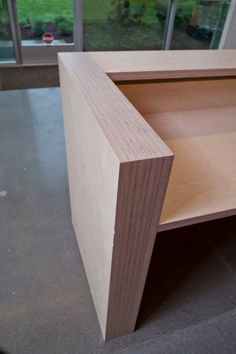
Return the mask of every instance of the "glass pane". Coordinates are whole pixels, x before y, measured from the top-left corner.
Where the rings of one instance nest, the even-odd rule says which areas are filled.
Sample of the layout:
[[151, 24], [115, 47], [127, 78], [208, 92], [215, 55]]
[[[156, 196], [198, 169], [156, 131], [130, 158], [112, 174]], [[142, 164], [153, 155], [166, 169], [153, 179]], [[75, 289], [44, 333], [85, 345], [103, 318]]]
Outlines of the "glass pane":
[[53, 40], [52, 44], [56, 44], [73, 43], [73, 0], [36, 0], [17, 0], [17, 7], [20, 26], [23, 45], [43, 44], [43, 35], [46, 33], [53, 36]]
[[0, 63], [3, 62], [15, 62], [15, 56], [12, 38], [10, 23], [7, 1], [8, 0], [0, 0]]
[[228, 11], [229, 7], [230, 1], [226, 0], [177, 0], [177, 9], [173, 34], [171, 49], [213, 49], [218, 48], [219, 43]]
[[138, 50], [161, 49], [163, 40], [168, 4], [169, 0], [129, 0], [84, 0], [83, 5], [84, 49], [88, 51], [91, 50]]

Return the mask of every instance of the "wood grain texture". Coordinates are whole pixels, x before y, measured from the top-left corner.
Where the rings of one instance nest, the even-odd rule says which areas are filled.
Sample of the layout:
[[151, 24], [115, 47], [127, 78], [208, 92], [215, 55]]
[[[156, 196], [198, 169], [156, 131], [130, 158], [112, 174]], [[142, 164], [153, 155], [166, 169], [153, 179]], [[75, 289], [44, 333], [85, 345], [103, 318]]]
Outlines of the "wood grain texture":
[[211, 77], [236, 75], [236, 49], [229, 50], [204, 50], [150, 51], [137, 51], [115, 52], [92, 52], [90, 55], [102, 69], [103, 71], [107, 73], [112, 80], [117, 81], [152, 79], [167, 79], [195, 77]]
[[158, 226], [160, 215], [172, 163], [173, 155], [165, 144], [105, 74], [92, 61], [87, 54], [75, 55], [66, 55], [62, 54], [59, 62], [62, 93], [71, 205], [73, 224], [104, 339], [109, 339], [129, 333], [134, 329], [146, 277]]
[[119, 183], [116, 216], [114, 246], [113, 251], [108, 314], [106, 335], [106, 339], [110, 339], [118, 336], [127, 334], [134, 330], [152, 252], [155, 240], [161, 211], [172, 164], [172, 157], [160, 159], [153, 159], [121, 164], [120, 169]]
[[112, 149], [120, 162], [132, 161], [173, 155], [167, 146], [150, 127], [139, 113], [134, 108], [128, 100], [120, 91], [109, 78], [90, 57], [88, 53], [60, 53], [59, 57], [66, 69], [71, 79], [75, 84], [78, 90], [83, 93], [84, 99], [95, 117], [97, 122], [102, 130]]
[[89, 107], [69, 76], [62, 62], [60, 65], [60, 76], [62, 92], [66, 148], [70, 194], [71, 209], [73, 225], [79, 246], [88, 281], [102, 331], [105, 337], [106, 320], [110, 282], [114, 227], [115, 223], [115, 214], [117, 195], [119, 171], [119, 163], [103, 133], [99, 127]]

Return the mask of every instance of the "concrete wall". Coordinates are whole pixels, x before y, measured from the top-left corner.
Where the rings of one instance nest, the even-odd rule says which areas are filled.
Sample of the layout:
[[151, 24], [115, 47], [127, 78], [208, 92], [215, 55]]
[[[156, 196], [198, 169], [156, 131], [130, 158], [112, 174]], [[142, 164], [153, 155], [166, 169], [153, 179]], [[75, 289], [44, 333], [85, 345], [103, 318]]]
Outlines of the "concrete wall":
[[24, 89], [29, 88], [50, 87], [59, 86], [59, 80], [58, 65], [27, 65], [19, 66], [0, 66], [0, 90]]

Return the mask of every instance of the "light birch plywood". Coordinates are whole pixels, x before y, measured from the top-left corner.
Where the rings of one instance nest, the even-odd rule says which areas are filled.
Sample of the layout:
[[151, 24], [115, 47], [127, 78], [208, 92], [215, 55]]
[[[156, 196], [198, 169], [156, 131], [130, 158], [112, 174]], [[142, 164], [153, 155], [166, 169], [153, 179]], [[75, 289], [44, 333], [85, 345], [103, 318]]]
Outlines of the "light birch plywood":
[[215, 219], [236, 214], [236, 106], [213, 109], [206, 109], [194, 111], [184, 111], [146, 115], [147, 120], [173, 151], [175, 155], [173, 167], [170, 178], [160, 221], [159, 231], [162, 231], [201, 222]]
[[[236, 50], [222, 51], [134, 52], [90, 53], [61, 53], [59, 62], [62, 91], [72, 219], [103, 336], [107, 340], [128, 333], [134, 329], [156, 233], [168, 229], [224, 216], [235, 214], [235, 150], [235, 107], [236, 79], [223, 77], [236, 75]], [[152, 79], [152, 83], [144, 83], [137, 81]], [[116, 86], [112, 80], [125, 82]], [[176, 155], [172, 173], [173, 151]], [[201, 77], [205, 80], [186, 80]], [[133, 84], [127, 84], [127, 80], [135, 80]], [[178, 77], [184, 80], [172, 81]], [[172, 79], [167, 82], [159, 79]]]
[[152, 51], [137, 51], [115, 52], [92, 52], [90, 55], [102, 69], [105, 72], [115, 81], [119, 81], [151, 79], [160, 79], [190, 77], [211, 77], [236, 75], [236, 49], [230, 50], [202, 50]]
[[122, 91], [142, 114], [150, 125], [174, 152], [175, 157], [162, 212], [158, 231], [162, 231], [191, 224], [236, 214], [236, 79], [230, 79], [183, 81], [151, 83], [128, 84], [118, 85]]
[[127, 84], [125, 83], [117, 85], [122, 92], [142, 115], [151, 113], [172, 112], [188, 110], [194, 110], [208, 108], [226, 107], [235, 105], [236, 101], [236, 78], [216, 78], [218, 79], [185, 80], [150, 82], [152, 83], [139, 83]]
[[173, 158], [170, 150], [106, 75], [91, 59], [87, 53], [79, 54], [61, 54], [59, 62], [63, 104], [71, 206], [73, 224], [102, 332], [106, 340], [132, 332], [134, 329], [154, 243]]

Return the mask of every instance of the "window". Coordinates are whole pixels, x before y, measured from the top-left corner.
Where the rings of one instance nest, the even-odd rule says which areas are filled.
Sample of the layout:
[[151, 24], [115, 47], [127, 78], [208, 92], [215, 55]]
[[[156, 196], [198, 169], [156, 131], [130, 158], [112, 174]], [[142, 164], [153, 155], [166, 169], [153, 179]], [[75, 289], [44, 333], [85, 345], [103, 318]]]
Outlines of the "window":
[[5, 63], [14, 62], [12, 63], [16, 62], [14, 46], [12, 38], [12, 33], [10, 19], [7, 0], [0, 0], [0, 62]]
[[83, 10], [84, 45], [84, 50], [137, 50], [160, 49], [162, 48], [168, 4], [168, 1], [158, 2], [155, 0], [146, 1], [140, 0], [131, 1], [109, 0], [97, 0], [96, 2], [92, 0], [85, 0]]
[[187, 1], [183, 0], [177, 0], [177, 9], [175, 17], [173, 36], [171, 45], [171, 49], [217, 49], [221, 37], [228, 11], [230, 2], [226, 0], [218, 1], [220, 0], [191, 0]]
[[73, 12], [74, 0], [66, 0], [62, 1], [58, 0], [42, 0], [38, 1], [32, 0], [16, 0], [18, 23], [18, 27], [21, 39], [20, 44], [21, 57], [23, 63], [43, 62], [57, 62], [57, 51], [74, 51], [73, 27], [74, 19]]
[[51, 1], [43, 0], [39, 1], [31, 0], [17, 0], [18, 17], [21, 33], [21, 38], [23, 42], [23, 45], [32, 44], [43, 44], [42, 37], [44, 33], [49, 33], [53, 35], [54, 39], [54, 43], [73, 43], [73, 0], [49, 0]]
[[0, 0], [0, 63], [56, 63], [58, 51], [65, 51], [84, 50], [88, 51], [99, 50], [149, 50], [172, 49], [213, 49], [218, 48], [224, 27], [230, 5], [230, 0], [95, 0], [62, 0]]
[[230, 0], [122, 0], [84, 0], [83, 18], [84, 38], [84, 50], [141, 50], [172, 49], [200, 49], [217, 48], [219, 43], [228, 11]]

